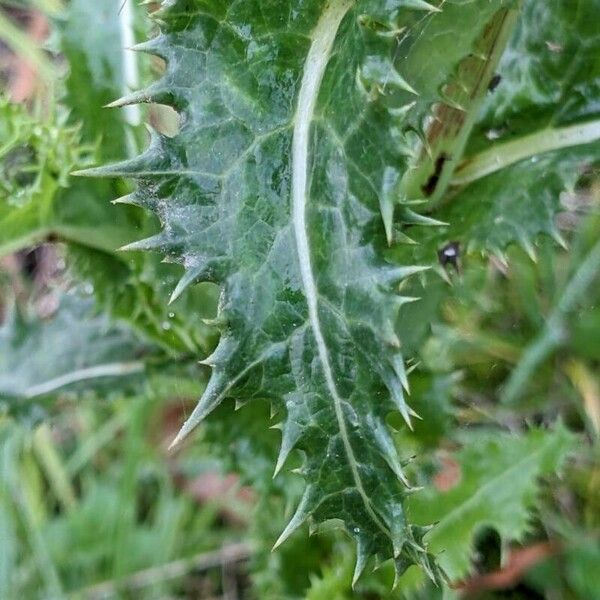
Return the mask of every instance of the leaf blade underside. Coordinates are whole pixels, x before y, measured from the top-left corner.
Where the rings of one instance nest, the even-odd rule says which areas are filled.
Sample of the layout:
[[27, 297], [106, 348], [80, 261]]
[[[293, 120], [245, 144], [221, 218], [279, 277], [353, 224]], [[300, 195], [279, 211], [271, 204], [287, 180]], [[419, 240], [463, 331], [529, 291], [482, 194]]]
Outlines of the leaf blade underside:
[[50, 318], [42, 319], [30, 313], [30, 306], [23, 313], [16, 308], [11, 309], [0, 329], [0, 402], [6, 402], [9, 409], [17, 411], [31, 403], [66, 392], [88, 393], [96, 390], [134, 389], [140, 385], [141, 376], [145, 371], [144, 359], [152, 351], [131, 330], [120, 324], [111, 324], [105, 315], [93, 314], [94, 304], [87, 298], [71, 294], [58, 297], [59, 308]]

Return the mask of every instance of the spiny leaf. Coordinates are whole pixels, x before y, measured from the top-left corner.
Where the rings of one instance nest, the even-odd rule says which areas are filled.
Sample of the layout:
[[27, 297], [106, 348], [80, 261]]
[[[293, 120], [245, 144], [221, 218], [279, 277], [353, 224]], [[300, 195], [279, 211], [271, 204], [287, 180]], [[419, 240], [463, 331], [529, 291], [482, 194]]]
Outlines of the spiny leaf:
[[461, 211], [464, 216], [464, 225], [456, 225], [454, 237], [459, 231], [472, 248], [498, 252], [515, 240], [534, 258], [533, 242], [539, 233], [546, 233], [564, 245], [553, 219], [561, 209], [559, 198], [561, 192], [571, 190], [600, 163], [600, 111], [597, 100], [600, 89], [600, 37], [594, 24], [600, 11], [600, 0], [558, 0], [549, 4], [527, 0], [508, 48], [498, 68], [499, 84], [489, 95], [467, 150], [468, 158], [460, 164], [454, 179], [457, 185], [471, 184], [451, 199], [454, 206], [444, 218], [451, 220]]
[[496, 143], [547, 127], [558, 127], [595, 120], [598, 115], [597, 99], [600, 83], [598, 74], [600, 42], [596, 20], [600, 6], [599, 0], [559, 0], [549, 3], [540, 3], [533, 0], [525, 0], [514, 34], [498, 67], [499, 83], [488, 95], [482, 110], [482, 116], [470, 144], [472, 149], [488, 146], [490, 129], [495, 129], [501, 136]]
[[474, 536], [484, 527], [494, 527], [505, 542], [521, 540], [527, 531], [531, 512], [535, 505], [538, 491], [538, 478], [556, 473], [574, 446], [575, 438], [560, 424], [553, 431], [533, 430], [522, 436], [497, 433], [477, 433], [464, 435], [464, 448], [455, 456], [460, 468], [460, 478], [457, 484], [448, 491], [437, 491], [429, 487], [420, 495], [409, 500], [409, 514], [417, 523], [439, 518], [439, 523], [432, 529], [427, 538], [431, 548], [436, 551], [443, 551], [438, 559], [451, 580], [459, 580], [469, 573]]
[[[445, 227], [407, 232], [419, 245], [410, 250], [411, 259], [423, 262], [435, 260], [436, 252], [451, 240], [458, 240], [466, 253], [483, 251], [504, 261], [504, 251], [512, 242], [520, 245], [532, 259], [536, 258], [536, 237], [540, 234], [548, 235], [564, 248], [565, 242], [554, 220], [561, 211], [561, 192], [577, 189], [579, 183], [594, 176], [600, 163], [600, 113], [596, 99], [600, 81], [598, 74], [600, 39], [595, 29], [586, 25], [600, 9], [599, 0], [558, 1], [552, 4], [526, 0], [505, 53], [497, 68], [499, 83], [493, 91], [489, 91], [466, 151], [467, 158], [460, 160], [453, 181], [454, 186], [435, 213], [436, 218], [449, 224]], [[397, 255], [406, 255], [406, 250]]]
[[[382, 35], [367, 24], [378, 21], [401, 33], [405, 24], [423, 30], [443, 14], [422, 2], [396, 1], [385, 4], [368, 0], [212, 2], [208, 0], [177, 0], [164, 4], [156, 16], [162, 33], [142, 49], [165, 58], [167, 72], [150, 90], [116, 104], [140, 100], [168, 102], [182, 114], [182, 128], [173, 139], [153, 132], [148, 150], [136, 159], [87, 172], [99, 176], [130, 176], [139, 180], [135, 200], [157, 213], [163, 225], [161, 236], [139, 246], [159, 247], [170, 261], [182, 263], [188, 271], [174, 295], [211, 271], [211, 280], [222, 285], [219, 319], [224, 323], [221, 342], [206, 362], [214, 368], [207, 390], [175, 441], [176, 445], [226, 398], [266, 398], [286, 411], [278, 471], [293, 448], [303, 451], [306, 490], [294, 516], [280, 538], [280, 544], [305, 521], [342, 520], [360, 549], [357, 576], [370, 556], [395, 557], [398, 572], [415, 562], [434, 573], [422, 542], [422, 532], [406, 521], [401, 503], [406, 492], [398, 454], [385, 423], [388, 412], [399, 410], [409, 422], [411, 413], [403, 393], [407, 383], [394, 325], [400, 306], [409, 299], [396, 297], [396, 284], [422, 269], [413, 263], [389, 265], [382, 255], [391, 231], [390, 199], [411, 161], [418, 138], [411, 136], [407, 116], [422, 122], [431, 108], [426, 102], [405, 109], [421, 91], [403, 73], [395, 35]], [[436, 74], [441, 81], [472, 48], [471, 32], [454, 39], [453, 55]], [[399, 224], [440, 225], [405, 206], [398, 210]], [[464, 13], [474, 19], [488, 0], [464, 6]], [[408, 47], [422, 38], [409, 36]]]
[[64, 114], [57, 116], [55, 123], [30, 116], [23, 105], [11, 103], [0, 96], [0, 220], [12, 209], [22, 208], [31, 202], [50, 202], [59, 189], [66, 186], [69, 172], [75, 165], [79, 165], [90, 154], [91, 148], [80, 147], [78, 127], [66, 125]]
[[[97, 160], [118, 160], [128, 155], [128, 145], [134, 142], [135, 133], [119, 111], [102, 110], [102, 106], [121, 92], [125, 86], [126, 73], [121, 62], [125, 40], [119, 17], [121, 0], [74, 0], [57, 22], [57, 42], [70, 68], [64, 82], [69, 113], [60, 106], [43, 118], [29, 115], [25, 107], [12, 105], [0, 99], [0, 176], [0, 256], [49, 239], [64, 242], [67, 247], [67, 265], [77, 276], [92, 285], [99, 306], [114, 317], [128, 322], [147, 339], [151, 339], [172, 355], [210, 351], [215, 335], [197, 319], [199, 306], [203, 317], [210, 315], [214, 304], [214, 292], [197, 290], [172, 308], [167, 308], [167, 300], [177, 281], [178, 268], [160, 263], [160, 257], [145, 255], [119, 255], [116, 250], [131, 240], [132, 232], [150, 234], [157, 228], [153, 218], [129, 206], [120, 207], [118, 211], [106, 204], [106, 198], [121, 194], [128, 188], [124, 181], [77, 180], [68, 176], [74, 168], [81, 168]], [[190, 328], [191, 318], [183, 317], [188, 305], [194, 305], [195, 327]], [[135, 205], [136, 195], [131, 194], [128, 201]], [[98, 25], [91, 31], [87, 25], [91, 21]]]
[[462, 241], [465, 248], [472, 252], [482, 250], [500, 255], [510, 243], [516, 242], [533, 258], [535, 258], [534, 240], [539, 233], [546, 233], [564, 244], [554, 219], [561, 210], [561, 192], [575, 189], [595, 155], [600, 159], [600, 151], [590, 145], [548, 153], [520, 163], [474, 182], [451, 200], [452, 204], [443, 211], [443, 218], [452, 224], [443, 231], [432, 232], [431, 238], [437, 237], [439, 243], [449, 239]]

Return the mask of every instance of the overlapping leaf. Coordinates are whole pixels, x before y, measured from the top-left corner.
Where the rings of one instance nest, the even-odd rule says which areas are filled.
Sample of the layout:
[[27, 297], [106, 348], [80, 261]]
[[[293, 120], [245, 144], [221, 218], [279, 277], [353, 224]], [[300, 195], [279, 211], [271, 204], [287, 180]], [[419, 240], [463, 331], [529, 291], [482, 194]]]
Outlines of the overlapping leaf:
[[142, 357], [148, 350], [130, 330], [110, 323], [104, 315], [93, 316], [93, 303], [90, 299], [66, 294], [60, 300], [59, 308], [51, 318], [44, 319], [31, 315], [24, 315], [18, 310], [11, 310], [0, 330], [0, 401], [8, 403], [8, 409], [18, 411], [21, 404], [71, 390], [83, 391], [97, 389], [101, 385], [114, 385], [117, 380], [121, 388], [132, 383], [132, 378], [138, 378], [146, 370]]
[[478, 127], [471, 142], [471, 148], [489, 144], [490, 128], [496, 128], [501, 141], [542, 129], [563, 126], [579, 122], [588, 123], [598, 118], [598, 98], [600, 91], [600, 33], [597, 26], [597, 17], [600, 6], [598, 0], [558, 0], [549, 4], [526, 0], [511, 41], [498, 67], [499, 83], [488, 95]]
[[579, 181], [600, 163], [600, 33], [596, 24], [600, 8], [598, 0], [561, 0], [549, 3], [526, 0], [512, 39], [498, 67], [498, 86], [488, 96], [479, 122], [467, 149], [468, 158], [460, 165], [454, 182], [461, 185], [477, 180], [451, 199], [453, 206], [444, 218], [453, 224], [450, 235], [462, 237], [475, 248], [499, 252], [510, 242], [517, 241], [532, 255], [535, 236], [540, 233], [549, 234], [561, 242], [554, 218], [561, 209], [559, 198], [561, 191], [574, 189]]
[[[402, 0], [387, 3], [344, 0], [214, 2], [209, 0], [177, 0], [166, 4], [157, 16], [163, 33], [139, 49], [161, 56], [168, 64], [165, 76], [148, 89], [115, 102], [115, 106], [145, 101], [172, 104], [182, 115], [181, 131], [173, 139], [153, 133], [150, 147], [140, 158], [90, 172], [102, 176], [130, 176], [138, 179], [138, 188], [126, 201], [155, 211], [164, 226], [161, 234], [133, 245], [132, 249], [158, 250], [187, 268], [175, 297], [196, 281], [211, 280], [223, 286], [218, 321], [223, 332], [218, 348], [206, 362], [214, 368], [210, 384], [178, 439], [186, 435], [224, 399], [268, 398], [281, 415], [282, 443], [276, 473], [295, 447], [304, 452], [305, 493], [280, 542], [308, 518], [316, 522], [340, 519], [358, 543], [357, 578], [371, 555], [396, 559], [399, 572], [414, 561], [432, 571], [421, 541], [423, 531], [408, 524], [401, 506], [406, 489], [399, 456], [384, 422], [389, 411], [400, 411], [408, 422], [412, 416], [405, 399], [406, 372], [394, 326], [399, 307], [410, 299], [398, 296], [394, 286], [422, 268], [415, 264], [392, 265], [383, 259], [383, 249], [392, 237], [392, 215], [400, 181], [409, 164], [418, 141], [409, 134], [415, 123], [425, 121], [431, 103], [410, 104], [420, 93], [402, 73], [401, 49], [425, 38], [442, 13], [426, 2]], [[480, 13], [491, 14], [505, 3], [487, 2], [448, 2], [448, 8], [468, 16], [476, 26], [457, 32], [452, 53], [435, 76], [440, 79], [469, 53], [486, 24]], [[404, 204], [397, 212], [402, 223], [434, 224]]]
[[465, 446], [456, 456], [460, 472], [458, 483], [448, 491], [436, 491], [432, 487], [423, 492], [418, 501], [410, 501], [409, 515], [419, 523], [432, 518], [441, 520], [428, 536], [432, 549], [445, 551], [439, 559], [448, 576], [456, 581], [469, 573], [473, 544], [476, 533], [486, 527], [493, 527], [506, 542], [521, 540], [527, 531], [531, 512], [536, 503], [539, 476], [553, 475], [573, 448], [574, 438], [565, 428], [559, 425], [554, 431], [532, 430], [522, 437], [506, 434], [472, 434], [464, 437]]
[[[105, 200], [126, 193], [128, 188], [124, 181], [82, 180], [68, 177], [71, 171], [97, 161], [117, 160], [126, 157], [135, 146], [136, 129], [131, 127], [125, 115], [104, 109], [104, 105], [123, 91], [136, 61], [124, 61], [126, 38], [122, 21], [121, 0], [101, 2], [75, 0], [56, 19], [58, 45], [68, 64], [69, 71], [64, 83], [67, 92], [64, 99], [69, 111], [60, 106], [51, 108], [45, 115], [29, 115], [26, 108], [2, 101], [0, 108], [1, 157], [3, 182], [0, 186], [0, 256], [48, 240], [66, 242], [68, 255], [67, 264], [79, 279], [85, 279], [94, 289], [98, 305], [116, 318], [130, 323], [143, 335], [174, 355], [206, 353], [214, 346], [214, 333], [197, 318], [210, 316], [214, 306], [214, 292], [200, 289], [172, 310], [167, 307], [168, 298], [178, 278], [174, 266], [160, 264], [160, 257], [119, 255], [116, 250], [142, 232], [149, 234], [157, 229], [153, 218], [127, 206], [115, 211]], [[193, 302], [195, 309], [188, 319], [188, 306]], [[96, 23], [90, 32], [89, 22]]]

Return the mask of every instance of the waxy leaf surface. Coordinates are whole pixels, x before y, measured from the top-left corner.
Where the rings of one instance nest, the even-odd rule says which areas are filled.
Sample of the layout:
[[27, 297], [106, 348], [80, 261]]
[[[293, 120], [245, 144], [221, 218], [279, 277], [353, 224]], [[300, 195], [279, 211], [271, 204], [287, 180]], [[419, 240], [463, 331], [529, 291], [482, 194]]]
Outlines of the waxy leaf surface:
[[[165, 3], [156, 16], [162, 33], [137, 49], [161, 56], [168, 65], [162, 80], [114, 103], [115, 107], [145, 101], [172, 105], [181, 115], [181, 130], [172, 138], [154, 133], [148, 150], [136, 159], [90, 171], [91, 175], [135, 177], [139, 187], [126, 201], [155, 211], [164, 226], [161, 234], [129, 246], [133, 250], [158, 250], [187, 269], [173, 297], [197, 281], [214, 281], [222, 290], [217, 323], [222, 333], [217, 350], [204, 362], [214, 368], [207, 390], [176, 441], [182, 439], [225, 399], [268, 398], [281, 423], [282, 441], [276, 474], [294, 448], [303, 451], [306, 488], [299, 507], [278, 542], [282, 542], [303, 522], [341, 521], [358, 545], [355, 580], [371, 556], [396, 559], [398, 573], [414, 562], [435, 573], [421, 541], [424, 531], [407, 523], [402, 505], [408, 486], [401, 471], [401, 458], [386, 424], [387, 414], [398, 410], [409, 423], [412, 416], [405, 397], [409, 385], [395, 324], [401, 305], [414, 299], [400, 297], [397, 285], [423, 268], [410, 262], [398, 265], [385, 261], [383, 252], [394, 237], [392, 222], [395, 213], [400, 224], [436, 224], [414, 212], [399, 193], [399, 185], [419, 142], [414, 123], [424, 123], [433, 101], [441, 101], [433, 89], [422, 90], [428, 101], [413, 105], [420, 93], [402, 73], [404, 51], [424, 39], [443, 14], [436, 5], [414, 0], [382, 2], [342, 0], [229, 1], [179, 0]], [[452, 53], [434, 75], [441, 82], [469, 52], [486, 25], [483, 18], [474, 29], [457, 32]], [[447, 2], [448, 8], [477, 23], [474, 15], [502, 8], [505, 2]]]

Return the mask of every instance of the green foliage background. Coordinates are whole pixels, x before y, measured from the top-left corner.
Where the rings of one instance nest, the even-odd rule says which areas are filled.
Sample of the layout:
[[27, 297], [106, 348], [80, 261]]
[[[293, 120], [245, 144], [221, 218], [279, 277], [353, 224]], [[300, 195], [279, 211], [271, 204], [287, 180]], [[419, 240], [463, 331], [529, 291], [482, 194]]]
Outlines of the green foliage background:
[[[391, 264], [431, 267], [401, 284], [401, 296], [421, 300], [402, 306], [391, 332], [400, 334], [411, 385], [410, 406], [420, 416], [409, 430], [398, 413], [385, 414], [395, 455], [414, 490], [404, 502], [408, 522], [419, 530], [413, 542], [428, 547], [409, 554], [419, 564], [403, 572], [368, 542], [325, 523], [307, 522], [274, 552], [270, 551], [299, 504], [306, 484], [293, 470], [312, 471], [322, 458], [321, 446], [308, 470], [302, 454], [291, 446], [284, 470], [272, 477], [282, 440], [268, 397], [251, 379], [218, 407], [176, 455], [166, 448], [208, 384], [211, 369], [197, 362], [213, 352], [225, 323], [214, 283], [194, 284], [204, 270], [194, 264], [182, 281], [183, 268], [141, 248], [154, 247], [180, 263], [178, 234], [191, 224], [176, 209], [147, 213], [148, 180], [135, 190], [127, 176], [154, 162], [148, 151], [144, 121], [151, 122], [170, 161], [177, 150], [177, 117], [160, 102], [182, 110], [181, 99], [164, 87], [195, 76], [184, 52], [166, 68], [156, 56], [125, 57], [124, 44], [153, 38], [159, 29], [185, 47], [180, 29], [193, 32], [196, 12], [221, 13], [220, 3], [180, 0], [151, 20], [146, 7], [118, 0], [55, 2], [0, 2], [0, 36], [8, 49], [36, 64], [44, 84], [27, 105], [0, 99], [0, 550], [0, 598], [305, 598], [309, 600], [359, 598], [454, 598], [471, 592], [471, 597], [592, 600], [600, 587], [600, 444], [600, 285], [600, 143], [557, 145], [554, 134], [599, 128], [600, 44], [598, 0], [442, 2], [393, 2], [359, 2], [366, 42], [357, 36], [348, 56], [368, 59], [350, 74], [377, 105], [360, 130], [355, 159], [375, 173], [379, 167], [362, 148], [388, 145], [389, 114], [406, 119], [393, 135], [407, 172], [393, 194], [379, 191], [380, 229], [370, 232]], [[14, 18], [22, 9], [43, 11], [52, 32], [43, 50], [28, 42]], [[120, 161], [114, 179], [72, 178], [72, 171]], [[514, 561], [522, 569], [500, 590], [480, 578]], [[436, 101], [449, 108], [438, 115], [449, 127], [430, 140], [425, 125]], [[122, 102], [148, 101], [148, 108], [102, 109], [134, 87], [149, 89]], [[461, 242], [458, 267], [440, 265], [437, 252], [450, 241]], [[202, 490], [209, 479], [235, 473], [234, 483], [207, 497]], [[41, 277], [39, 262], [26, 266], [36, 254], [54, 257], [53, 276]], [[195, 112], [188, 109], [186, 145], [197, 143]], [[532, 564], [519, 564], [520, 549], [544, 548]], [[148, 49], [164, 56], [173, 50], [164, 37]], [[435, 584], [424, 571], [435, 563], [445, 574]], [[302, 65], [304, 48], [292, 60], [284, 39], [282, 59]], [[232, 70], [231, 78], [251, 94], [253, 85]], [[433, 173], [438, 187], [428, 198], [421, 197]], [[208, 110], [211, 90], [193, 98]], [[395, 18], [408, 26], [404, 35], [393, 34]], [[184, 255], [204, 249], [192, 237]], [[256, 2], [248, 2], [246, 19], [256, 19]], [[395, 61], [380, 59], [397, 42]], [[237, 57], [223, 53], [223, 73]], [[494, 91], [487, 88], [496, 71], [502, 78]], [[148, 238], [128, 253], [118, 248]], [[354, 583], [357, 562], [366, 572]], [[177, 284], [184, 292], [168, 304]], [[387, 91], [392, 72], [398, 88]], [[384, 293], [368, 302], [391, 301]], [[486, 55], [483, 68], [472, 56]]]

